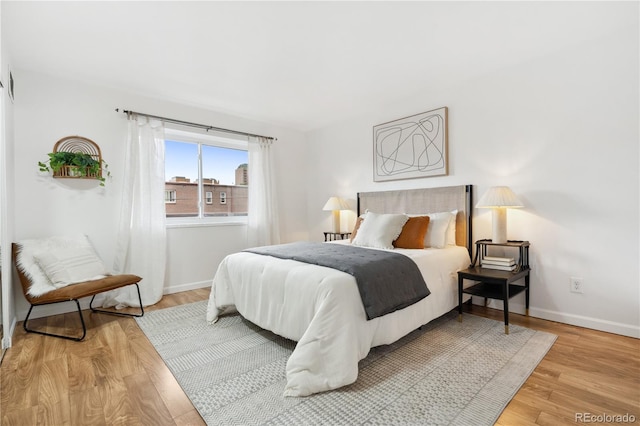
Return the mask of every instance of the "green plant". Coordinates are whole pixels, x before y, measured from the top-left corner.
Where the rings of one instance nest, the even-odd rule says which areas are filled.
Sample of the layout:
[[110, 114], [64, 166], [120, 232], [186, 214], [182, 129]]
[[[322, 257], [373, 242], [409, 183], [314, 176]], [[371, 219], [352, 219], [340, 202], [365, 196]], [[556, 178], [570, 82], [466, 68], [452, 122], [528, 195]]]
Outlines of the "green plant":
[[106, 177], [110, 176], [108, 169], [108, 164], [103, 160], [98, 160], [88, 154], [77, 152], [65, 152], [61, 151], [48, 154], [49, 158], [46, 162], [38, 162], [40, 172], [51, 172], [56, 176], [66, 176], [91, 177], [100, 181], [100, 186], [105, 186], [106, 178], [102, 172], [106, 172]]

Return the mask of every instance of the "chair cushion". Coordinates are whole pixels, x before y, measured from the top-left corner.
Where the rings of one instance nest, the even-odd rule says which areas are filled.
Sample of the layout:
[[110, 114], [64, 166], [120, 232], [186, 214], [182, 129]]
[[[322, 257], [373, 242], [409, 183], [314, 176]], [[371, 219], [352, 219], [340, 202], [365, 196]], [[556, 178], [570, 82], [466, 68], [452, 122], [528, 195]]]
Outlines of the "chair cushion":
[[95, 295], [103, 292], [138, 283], [142, 278], [136, 275], [130, 274], [124, 274], [120, 275], [112, 275], [101, 279], [88, 281], [83, 282], [53, 290], [38, 297], [30, 297], [29, 302], [34, 305], [45, 304], [72, 300]]

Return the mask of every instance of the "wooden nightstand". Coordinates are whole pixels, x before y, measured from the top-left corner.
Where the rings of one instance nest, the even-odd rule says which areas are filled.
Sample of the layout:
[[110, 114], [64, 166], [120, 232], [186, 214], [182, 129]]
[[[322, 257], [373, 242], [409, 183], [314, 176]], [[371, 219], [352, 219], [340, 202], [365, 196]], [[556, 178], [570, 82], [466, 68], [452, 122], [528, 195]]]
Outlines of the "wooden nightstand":
[[[478, 240], [476, 244], [476, 256], [471, 266], [464, 270], [458, 271], [458, 302], [459, 320], [462, 321], [462, 304], [463, 294], [469, 294], [482, 297], [491, 299], [502, 300], [504, 304], [504, 312], [505, 334], [509, 334], [509, 317], [508, 302], [510, 298], [524, 291], [526, 303], [526, 316], [529, 312], [530, 289], [530, 268], [528, 262], [529, 241], [510, 241], [506, 243], [493, 243], [489, 240]], [[519, 249], [519, 257], [516, 267], [513, 271], [493, 269], [482, 267], [482, 261], [487, 253], [487, 249], [491, 246], [515, 247]], [[462, 288], [464, 279], [478, 281], [478, 283], [466, 288]], [[516, 284], [515, 282], [524, 278], [524, 284]]]
[[324, 235], [325, 241], [343, 240], [351, 237], [351, 232], [324, 232]]

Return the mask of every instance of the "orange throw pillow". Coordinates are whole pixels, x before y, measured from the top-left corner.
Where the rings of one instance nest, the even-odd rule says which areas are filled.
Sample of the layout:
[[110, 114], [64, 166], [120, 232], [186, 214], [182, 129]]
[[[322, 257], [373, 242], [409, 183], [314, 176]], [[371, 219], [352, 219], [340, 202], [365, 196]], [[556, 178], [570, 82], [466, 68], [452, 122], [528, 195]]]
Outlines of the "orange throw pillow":
[[410, 217], [403, 227], [401, 233], [393, 243], [394, 247], [398, 248], [415, 249], [424, 249], [424, 241], [427, 231], [430, 219], [429, 216], [419, 216], [417, 217]]

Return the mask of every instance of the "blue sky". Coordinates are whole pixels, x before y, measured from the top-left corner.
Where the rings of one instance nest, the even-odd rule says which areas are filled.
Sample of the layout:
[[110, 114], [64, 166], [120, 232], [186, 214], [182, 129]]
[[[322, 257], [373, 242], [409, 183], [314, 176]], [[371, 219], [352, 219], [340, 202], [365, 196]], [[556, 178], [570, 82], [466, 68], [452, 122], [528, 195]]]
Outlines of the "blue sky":
[[[203, 161], [203, 178], [209, 178], [218, 179], [221, 184], [235, 184], [235, 170], [240, 164], [248, 163], [248, 155], [247, 151], [216, 147], [212, 146], [202, 145]], [[167, 181], [176, 176], [182, 176], [190, 178], [193, 183], [198, 177], [197, 143], [178, 142], [167, 140], [165, 143], [165, 177]]]

